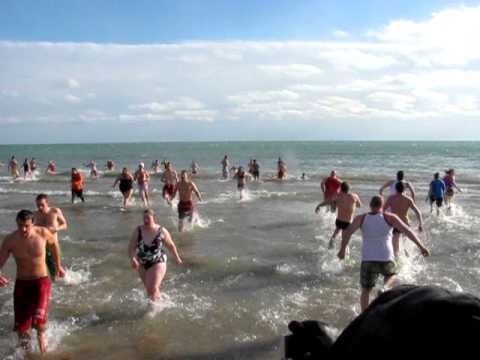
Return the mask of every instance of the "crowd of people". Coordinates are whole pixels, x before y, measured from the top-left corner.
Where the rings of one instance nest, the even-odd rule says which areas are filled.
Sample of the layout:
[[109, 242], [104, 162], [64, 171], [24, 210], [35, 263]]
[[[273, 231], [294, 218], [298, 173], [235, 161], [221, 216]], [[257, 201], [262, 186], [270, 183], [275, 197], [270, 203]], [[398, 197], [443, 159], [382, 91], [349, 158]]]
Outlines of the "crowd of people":
[[[397, 284], [397, 271], [396, 262], [401, 254], [401, 235], [405, 236], [417, 246], [423, 256], [429, 256], [429, 251], [411, 227], [408, 214], [411, 209], [418, 218], [418, 231], [423, 231], [422, 215], [416, 204], [416, 195], [413, 185], [404, 179], [404, 173], [400, 170], [395, 178], [379, 187], [379, 194], [371, 198], [368, 211], [356, 216], [356, 210], [363, 205], [358, 194], [351, 192], [350, 183], [341, 180], [333, 170], [320, 184], [324, 200], [314, 209], [318, 214], [323, 206], [330, 212], [336, 212], [335, 229], [327, 246], [334, 249], [337, 236], [341, 233], [342, 239], [337, 255], [340, 260], [345, 259], [351, 237], [356, 231], [361, 230], [362, 244], [360, 278], [361, 293], [360, 304], [362, 311], [369, 305], [372, 290], [381, 274], [384, 278], [384, 288], [389, 289]], [[6, 236], [0, 248], [0, 270], [12, 254], [17, 266], [14, 294], [14, 304], [15, 330], [18, 335], [20, 345], [27, 350], [31, 349], [30, 328], [36, 329], [39, 348], [42, 353], [48, 351], [45, 333], [52, 282], [66, 275], [62, 263], [58, 233], [67, 229], [67, 222], [61, 209], [50, 206], [48, 196], [41, 193], [35, 198], [37, 211], [22, 210], [17, 213], [16, 219], [17, 229]], [[133, 195], [135, 182], [145, 208], [142, 223], [134, 229], [128, 244], [128, 254], [131, 267], [136, 270], [143, 283], [149, 299], [154, 302], [159, 300], [161, 283], [167, 271], [166, 250], [172, 254], [177, 264], [182, 264], [182, 259], [168, 230], [158, 223], [149, 198], [150, 173], [160, 173], [163, 184], [162, 196], [171, 206], [178, 193], [178, 230], [183, 232], [185, 218], [192, 222], [197, 209], [192, 198], [194, 193], [200, 202], [203, 196], [187, 170], [182, 170], [179, 177], [171, 161], [162, 161], [164, 171], [160, 171], [160, 163], [157, 159], [152, 164], [151, 172], [145, 169], [145, 164], [141, 161], [133, 175], [125, 166], [114, 182], [112, 187], [118, 186], [123, 196], [123, 209], [128, 206]], [[429, 187], [427, 198], [431, 205], [431, 212], [435, 204], [438, 213], [443, 204], [451, 205], [455, 190], [462, 191], [456, 184], [454, 169], [449, 169], [443, 179], [435, 172]], [[242, 166], [231, 168], [227, 154], [221, 161], [221, 174], [226, 180], [231, 174], [242, 199], [248, 180], [258, 181], [260, 177], [260, 164], [253, 158], [248, 165], [248, 173]], [[84, 203], [84, 177], [78, 169], [71, 168], [71, 200], [73, 204], [78, 197]], [[287, 164], [279, 157], [277, 165], [277, 178], [281, 180], [287, 178]], [[13, 155], [9, 164], [9, 170], [12, 177], [19, 177], [18, 163]], [[37, 161], [25, 159], [24, 174], [38, 169]], [[95, 163], [91, 161], [88, 165], [92, 177], [100, 176]], [[197, 163], [193, 160], [191, 174], [196, 175], [200, 169]], [[10, 280], [0, 274], [0, 287], [6, 286]], [[106, 167], [108, 171], [113, 171], [115, 164], [109, 159]], [[388, 188], [389, 196], [384, 200], [383, 193]]]

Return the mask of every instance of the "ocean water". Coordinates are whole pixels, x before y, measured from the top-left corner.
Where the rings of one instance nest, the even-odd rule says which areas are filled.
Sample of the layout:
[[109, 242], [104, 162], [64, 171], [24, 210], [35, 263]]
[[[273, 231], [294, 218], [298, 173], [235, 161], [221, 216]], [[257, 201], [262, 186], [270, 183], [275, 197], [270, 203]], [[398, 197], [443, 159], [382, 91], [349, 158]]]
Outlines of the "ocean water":
[[[0, 146], [0, 159], [6, 164], [13, 153], [21, 163], [25, 157], [37, 157], [42, 171], [33, 179], [11, 180], [4, 165], [0, 170], [0, 237], [15, 229], [14, 216], [20, 208], [34, 208], [34, 197], [41, 192], [49, 194], [51, 206], [62, 207], [70, 228], [60, 235], [64, 264], [68, 270], [66, 280], [55, 283], [51, 302], [48, 335], [51, 352], [66, 358], [81, 359], [279, 359], [282, 355], [282, 339], [290, 320], [317, 319], [330, 323], [332, 333], [338, 333], [358, 314], [360, 249], [361, 243], [358, 234], [352, 238], [350, 257], [344, 264], [335, 259], [336, 252], [327, 250], [329, 238], [334, 228], [335, 215], [323, 212], [316, 216], [313, 209], [321, 199], [319, 183], [333, 169], [353, 187], [366, 205], [384, 182], [394, 177], [397, 170], [403, 170], [417, 190], [417, 202], [425, 218], [425, 232], [419, 235], [431, 250], [432, 256], [423, 260], [409, 243], [411, 258], [401, 258], [399, 279], [405, 283], [434, 284], [479, 295], [480, 258], [479, 253], [480, 142], [228, 142], [216, 143], [108, 144]], [[121, 165], [133, 168], [142, 160], [148, 165], [155, 159], [170, 159], [178, 170], [189, 167], [192, 160], [198, 161], [201, 174], [194, 179], [206, 200], [198, 205], [201, 220], [185, 234], [177, 231], [177, 213], [161, 199], [162, 185], [157, 175], [151, 180], [152, 202], [160, 223], [169, 229], [184, 261], [181, 267], [170, 261], [162, 289], [162, 301], [152, 309], [148, 305], [142, 284], [130, 266], [126, 253], [128, 240], [133, 230], [142, 220], [142, 204], [135, 192], [135, 205], [125, 212], [120, 211], [121, 194], [111, 186]], [[464, 191], [456, 196], [453, 211], [436, 216], [429, 213], [429, 207], [424, 201], [432, 173], [454, 167], [457, 172], [457, 181]], [[12, 359], [21, 358], [13, 331], [13, 284], [0, 290], [0, 358]], [[228, 153], [232, 166], [245, 165], [251, 157], [260, 161], [262, 182], [248, 184], [248, 196], [241, 202], [233, 180], [222, 180], [220, 160]], [[97, 179], [86, 179], [86, 204], [70, 204], [68, 169], [75, 166], [89, 174], [84, 164], [93, 159], [97, 161], [99, 169], [103, 171], [107, 159], [112, 159], [118, 164], [115, 173], [104, 173]], [[288, 163], [289, 177], [282, 182], [272, 180], [279, 155]], [[48, 160], [56, 160], [60, 174], [56, 176], [43, 175], [43, 171]], [[11, 279], [15, 276], [14, 261], [10, 259], [3, 270]]]

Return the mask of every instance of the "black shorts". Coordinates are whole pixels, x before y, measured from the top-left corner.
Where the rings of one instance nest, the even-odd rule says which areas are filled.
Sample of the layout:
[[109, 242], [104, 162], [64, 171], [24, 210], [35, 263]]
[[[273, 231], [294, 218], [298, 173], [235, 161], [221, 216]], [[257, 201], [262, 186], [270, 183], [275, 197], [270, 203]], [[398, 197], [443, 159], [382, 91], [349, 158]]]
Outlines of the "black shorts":
[[237, 187], [238, 190], [240, 191], [244, 189], [245, 187], [245, 185], [243, 184], [238, 184]]
[[336, 219], [335, 224], [337, 229], [339, 229], [344, 230], [348, 228], [350, 224], [350, 222], [343, 221], [338, 219]]
[[83, 189], [81, 190], [72, 190], [72, 196], [75, 196], [81, 198], [83, 197]]
[[259, 171], [257, 170], [253, 170], [252, 172], [252, 176], [258, 178], [259, 176]]
[[442, 207], [443, 203], [443, 198], [434, 198], [432, 195], [430, 198], [430, 204], [436, 203], [437, 207]]
[[393, 228], [393, 234], [401, 234], [401, 231], [395, 228]]

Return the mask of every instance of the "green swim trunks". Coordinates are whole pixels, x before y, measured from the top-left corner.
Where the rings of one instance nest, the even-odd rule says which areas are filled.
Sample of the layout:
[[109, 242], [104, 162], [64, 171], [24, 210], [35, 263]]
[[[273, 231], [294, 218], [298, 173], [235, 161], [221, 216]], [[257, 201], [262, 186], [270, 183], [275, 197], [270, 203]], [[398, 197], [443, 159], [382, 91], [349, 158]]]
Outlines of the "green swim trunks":
[[374, 287], [378, 278], [380, 274], [387, 278], [396, 274], [396, 265], [394, 261], [385, 261], [387, 262], [379, 261], [362, 261], [361, 265], [360, 278], [360, 283], [362, 288], [370, 289]]

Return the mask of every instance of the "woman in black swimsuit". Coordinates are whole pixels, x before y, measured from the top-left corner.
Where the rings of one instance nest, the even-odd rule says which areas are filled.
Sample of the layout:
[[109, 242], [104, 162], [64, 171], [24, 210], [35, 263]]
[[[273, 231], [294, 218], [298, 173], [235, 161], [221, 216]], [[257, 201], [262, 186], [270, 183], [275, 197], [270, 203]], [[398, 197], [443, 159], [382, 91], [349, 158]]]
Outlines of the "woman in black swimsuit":
[[133, 176], [129, 173], [127, 168], [123, 168], [122, 173], [118, 176], [113, 185], [114, 188], [119, 181], [120, 185], [119, 183], [119, 189], [121, 192], [123, 196], [123, 208], [126, 209], [127, 205], [131, 198], [133, 193], [133, 184], [134, 180]]
[[144, 211], [143, 220], [143, 225], [138, 226], [134, 231], [130, 239], [128, 251], [132, 268], [138, 271], [140, 277], [144, 285], [150, 300], [156, 302], [160, 297], [160, 287], [167, 270], [165, 247], [175, 257], [177, 264], [183, 263], [169, 232], [155, 221], [155, 215], [152, 210], [148, 209]]

